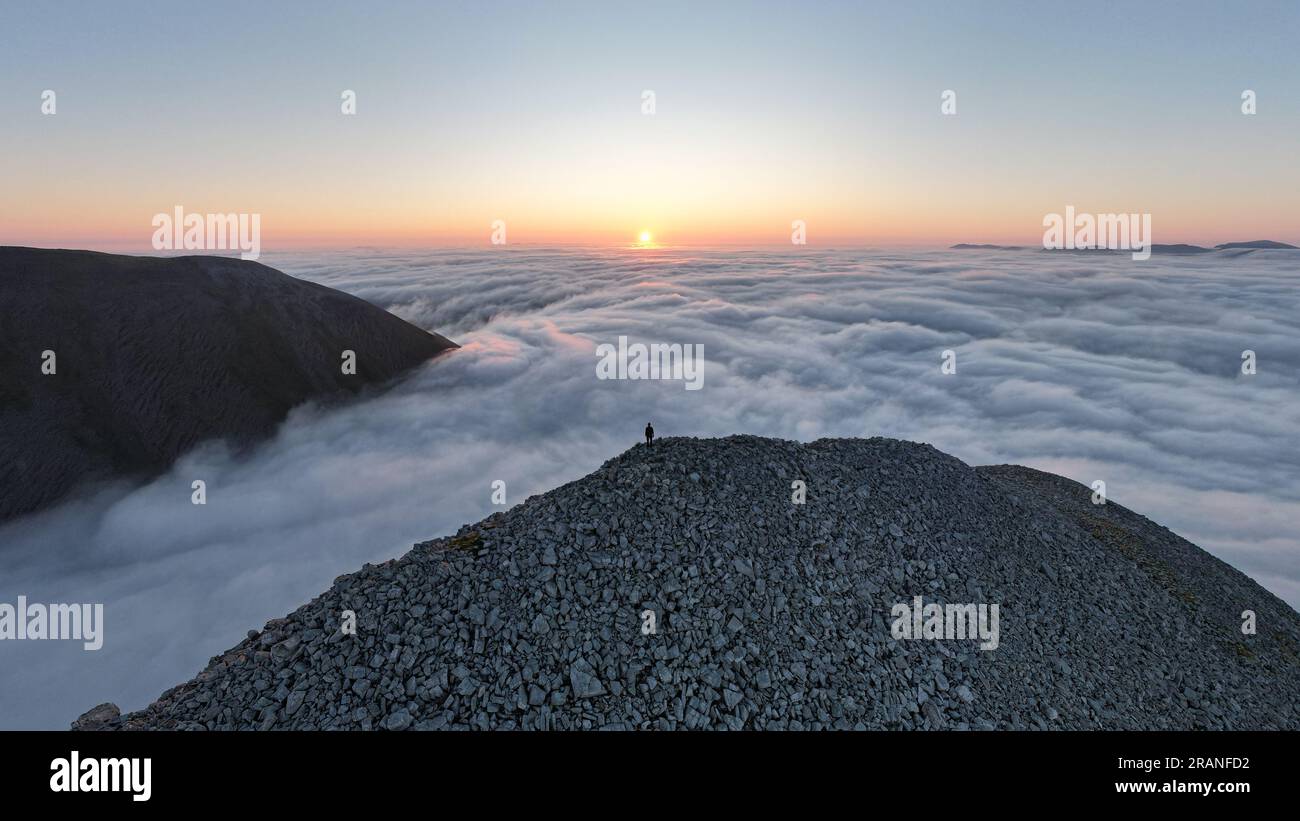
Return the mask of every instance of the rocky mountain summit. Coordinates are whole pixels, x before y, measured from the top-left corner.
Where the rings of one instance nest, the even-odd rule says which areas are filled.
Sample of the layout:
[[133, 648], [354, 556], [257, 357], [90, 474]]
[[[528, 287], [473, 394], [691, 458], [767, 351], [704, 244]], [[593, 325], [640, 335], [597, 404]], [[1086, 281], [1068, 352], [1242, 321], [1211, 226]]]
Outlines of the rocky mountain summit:
[[[380, 384], [456, 345], [447, 339], [414, 326], [359, 298], [290, 276], [255, 262], [214, 256], [140, 257], [80, 251], [0, 247], [0, 520], [50, 506], [81, 483], [156, 474], [200, 441], [221, 437], [240, 447], [270, 434], [292, 408], [304, 402], [354, 394]], [[344, 371], [344, 351], [356, 356], [352, 373]]]
[[[216, 657], [196, 678], [169, 690], [145, 710], [123, 716], [106, 704], [83, 716], [76, 727], [144, 729], [1031, 729], [1300, 728], [1300, 615], [1247, 577], [1165, 529], [1113, 502], [1093, 505], [1090, 488], [1060, 477], [1015, 466], [973, 468], [927, 445], [880, 438], [794, 442], [735, 435], [724, 439], [672, 438], [633, 448], [584, 477], [442, 538], [418, 544], [403, 557], [341, 577], [322, 595]], [[896, 638], [895, 607], [924, 603], [999, 605], [997, 649], [982, 649], [978, 638]], [[1257, 633], [1242, 634], [1244, 610], [1255, 612]]]

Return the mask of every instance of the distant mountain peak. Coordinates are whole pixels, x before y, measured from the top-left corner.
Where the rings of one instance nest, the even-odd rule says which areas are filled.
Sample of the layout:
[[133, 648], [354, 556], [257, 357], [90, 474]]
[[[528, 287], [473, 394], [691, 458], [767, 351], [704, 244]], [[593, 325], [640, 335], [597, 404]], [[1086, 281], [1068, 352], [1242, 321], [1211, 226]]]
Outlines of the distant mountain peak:
[[1215, 246], [1215, 250], [1240, 249], [1293, 249], [1300, 250], [1297, 246], [1271, 240], [1255, 240], [1253, 241], [1224, 243]]
[[[1300, 249], [1293, 245], [1273, 240], [1255, 240], [1255, 241], [1222, 243], [1211, 248], [1186, 243], [1164, 244], [1152, 244], [1151, 249], [1152, 253], [1182, 255], [1209, 253], [1218, 250]], [[1026, 246], [1017, 246], [969, 243], [958, 243], [948, 247], [954, 250], [1024, 250]], [[1096, 248], [1063, 249], [1045, 248], [1041, 250], [1090, 253], [1123, 253], [1128, 249]]]

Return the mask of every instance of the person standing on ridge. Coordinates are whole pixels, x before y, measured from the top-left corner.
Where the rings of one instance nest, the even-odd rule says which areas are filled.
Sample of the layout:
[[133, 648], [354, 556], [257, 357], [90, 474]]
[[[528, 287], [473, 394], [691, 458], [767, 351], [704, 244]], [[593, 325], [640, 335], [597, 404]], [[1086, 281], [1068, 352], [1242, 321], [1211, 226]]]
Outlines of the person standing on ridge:
[[653, 445], [654, 431], [651, 423], [647, 422], [644, 434], [645, 432], [646, 443], [648, 447]]

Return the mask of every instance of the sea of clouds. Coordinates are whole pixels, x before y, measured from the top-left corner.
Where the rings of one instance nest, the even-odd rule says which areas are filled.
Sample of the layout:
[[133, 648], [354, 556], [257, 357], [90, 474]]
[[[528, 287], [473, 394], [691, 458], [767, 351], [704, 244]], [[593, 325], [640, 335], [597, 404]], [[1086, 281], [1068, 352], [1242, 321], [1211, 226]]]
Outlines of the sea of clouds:
[[[256, 628], [312, 599], [339, 575], [404, 553], [414, 542], [449, 533], [492, 512], [492, 482], [504, 480], [509, 504], [577, 478], [638, 441], [648, 420], [662, 437], [750, 433], [807, 441], [826, 436], [888, 436], [925, 441], [972, 464], [1021, 463], [1090, 483], [1102, 478], [1110, 498], [1176, 531], [1248, 574], [1294, 607], [1300, 604], [1300, 252], [1272, 251], [1133, 260], [1128, 256], [1027, 251], [715, 250], [551, 250], [510, 247], [475, 251], [356, 251], [263, 256], [262, 263], [356, 295], [464, 345], [419, 369], [386, 394], [340, 408], [301, 407], [252, 457], [233, 458], [219, 442], [199, 449], [147, 487], [114, 487], [0, 528], [0, 601], [103, 602], [106, 608], [104, 649], [86, 653], [79, 642], [7, 641], [0, 645], [0, 728], [60, 727], [103, 700], [137, 710]], [[704, 345], [704, 389], [687, 391], [682, 382], [597, 380], [597, 345], [628, 340]], [[207, 482], [207, 506], [189, 504], [193, 479]], [[1258, 374], [1240, 373], [1245, 349], [1257, 352]], [[940, 373], [944, 349], [956, 351], [957, 373]]]

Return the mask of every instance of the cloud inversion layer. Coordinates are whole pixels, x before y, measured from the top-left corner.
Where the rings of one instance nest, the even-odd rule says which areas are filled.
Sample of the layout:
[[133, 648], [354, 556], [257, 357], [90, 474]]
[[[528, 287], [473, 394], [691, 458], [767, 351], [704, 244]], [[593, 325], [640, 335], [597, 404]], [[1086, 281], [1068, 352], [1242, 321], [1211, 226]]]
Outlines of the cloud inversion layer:
[[[383, 560], [492, 512], [491, 482], [504, 479], [510, 504], [580, 476], [637, 441], [647, 419], [661, 436], [748, 433], [797, 439], [884, 435], [927, 442], [972, 464], [1018, 462], [1088, 482], [1104, 479], [1109, 497], [1172, 529], [1244, 571], [1294, 606], [1300, 603], [1300, 469], [1300, 332], [1300, 253], [1279, 251], [1133, 261], [1126, 256], [1015, 252], [743, 251], [567, 251], [510, 248], [488, 251], [360, 252], [265, 257], [274, 268], [355, 294], [463, 344], [383, 396], [339, 409], [297, 409], [276, 438], [247, 459], [233, 459], [218, 442], [183, 459], [171, 473], [143, 488], [112, 488], [0, 530], [7, 571], [0, 580], [0, 601], [104, 602], [105, 648], [88, 654], [75, 642], [5, 642], [0, 648], [1, 727], [61, 726], [104, 699], [137, 709], [264, 622], [291, 610], [364, 562]], [[704, 345], [705, 388], [688, 392], [680, 381], [598, 381], [596, 346], [624, 334], [631, 341]], [[208, 505], [190, 505], [190, 482], [207, 481]], [[1259, 357], [1256, 376], [1241, 375], [1241, 352], [1250, 348]], [[956, 351], [957, 373], [939, 371], [944, 349]]]

